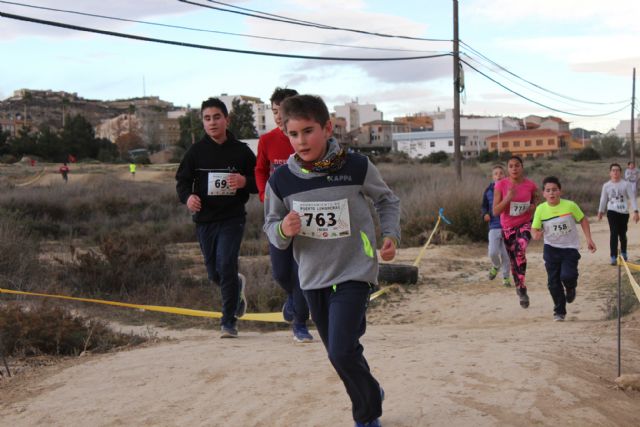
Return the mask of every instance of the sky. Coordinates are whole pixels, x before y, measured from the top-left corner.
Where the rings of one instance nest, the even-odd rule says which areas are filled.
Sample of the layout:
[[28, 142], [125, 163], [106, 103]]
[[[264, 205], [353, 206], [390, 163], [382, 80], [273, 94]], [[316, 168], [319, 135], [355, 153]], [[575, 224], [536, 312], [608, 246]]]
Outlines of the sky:
[[[351, 101], [376, 105], [386, 120], [405, 115], [453, 108], [452, 57], [367, 62], [286, 58], [167, 45], [89, 33], [0, 17], [0, 99], [4, 99], [20, 88], [74, 92], [85, 98], [106, 100], [155, 95], [178, 106], [199, 106], [203, 99], [223, 94], [256, 96], [267, 102], [275, 86], [283, 86], [322, 96], [330, 108]], [[604, 132], [631, 118], [632, 68], [640, 68], [640, 30], [636, 22], [640, 12], [640, 0], [459, 0], [459, 37], [465, 89], [461, 97], [462, 114], [526, 116], [530, 114], [559, 116], [574, 126]], [[17, 3], [160, 24], [164, 26], [122, 21], [19, 6], [0, 0], [0, 12], [127, 34], [237, 50], [342, 58], [397, 58], [445, 54], [453, 51], [453, 0], [410, 0], [391, 2], [387, 0], [267, 0], [225, 1], [229, 6], [207, 0], [101, 0], [27, 0]], [[218, 7], [235, 11], [249, 9], [278, 16], [357, 31], [345, 31], [297, 25], [203, 7]], [[383, 37], [362, 33], [366, 32], [405, 37]], [[443, 41], [412, 40], [408, 37]], [[166, 25], [191, 28], [170, 28]]]

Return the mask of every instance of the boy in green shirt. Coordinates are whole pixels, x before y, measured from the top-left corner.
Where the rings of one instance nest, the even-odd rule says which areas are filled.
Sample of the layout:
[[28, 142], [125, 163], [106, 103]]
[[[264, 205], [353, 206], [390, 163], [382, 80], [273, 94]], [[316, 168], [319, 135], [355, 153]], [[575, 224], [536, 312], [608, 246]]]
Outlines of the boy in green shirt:
[[596, 247], [592, 239], [588, 220], [578, 205], [573, 201], [561, 199], [561, 185], [557, 177], [550, 176], [543, 179], [543, 197], [547, 201], [537, 206], [532, 223], [533, 238], [539, 240], [544, 234], [544, 242], [543, 257], [548, 277], [548, 288], [554, 303], [554, 321], [564, 321], [566, 314], [566, 303], [571, 303], [575, 300], [578, 274], [579, 249], [580, 245], [577, 224], [579, 224], [584, 232], [589, 250], [595, 253]]

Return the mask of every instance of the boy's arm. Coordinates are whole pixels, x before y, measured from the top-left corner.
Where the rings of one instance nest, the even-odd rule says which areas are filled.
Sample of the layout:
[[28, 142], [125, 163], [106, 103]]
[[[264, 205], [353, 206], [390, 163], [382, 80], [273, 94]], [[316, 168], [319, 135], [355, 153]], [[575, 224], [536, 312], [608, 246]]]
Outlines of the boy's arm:
[[367, 171], [363, 185], [363, 193], [372, 199], [376, 210], [379, 216], [382, 235], [385, 238], [390, 238], [396, 248], [400, 241], [400, 200], [385, 183], [376, 167], [368, 160], [367, 167]]
[[258, 193], [258, 189], [256, 185], [255, 171], [256, 165], [256, 158], [251, 149], [247, 145], [247, 158], [246, 173], [245, 177], [246, 179], [246, 183], [244, 189], [250, 193]]
[[533, 219], [531, 228], [532, 232], [532, 236], [534, 240], [539, 240], [542, 238], [543, 234], [542, 227], [541, 214], [541, 210], [537, 208], [536, 209]]
[[607, 191], [606, 187], [607, 185], [605, 182], [602, 187], [599, 205], [598, 212], [598, 219], [601, 220], [604, 212], [606, 211], [607, 199]]
[[596, 246], [592, 239], [591, 234], [589, 222], [586, 216], [584, 216], [580, 222], [580, 224], [585, 235], [586, 240], [587, 242], [588, 248], [591, 252], [595, 252], [596, 250]]
[[175, 176], [176, 182], [176, 189], [178, 197], [182, 204], [186, 204], [188, 199], [193, 193], [193, 187], [195, 176], [195, 164], [193, 159], [191, 147], [185, 154], [179, 166]]
[[490, 215], [490, 211], [493, 208], [489, 206], [488, 193], [489, 189], [488, 188], [483, 192], [483, 197], [481, 209], [482, 216], [485, 217], [486, 215]]
[[258, 141], [257, 157], [255, 171], [255, 178], [259, 196], [261, 202], [264, 202], [265, 190], [267, 182], [269, 177], [270, 171], [270, 163], [266, 151], [266, 142], [263, 136]]
[[280, 197], [273, 190], [269, 182], [267, 182], [265, 190], [264, 207], [265, 222], [263, 228], [270, 243], [280, 249], [285, 249], [292, 243], [292, 237], [288, 237], [283, 233], [282, 226], [282, 222], [289, 212]]
[[634, 196], [632, 188], [630, 183], [627, 183], [626, 187], [627, 191], [628, 198], [631, 202], [631, 206], [633, 211], [633, 219], [636, 224], [640, 218], [638, 212], [638, 207], [636, 197]]

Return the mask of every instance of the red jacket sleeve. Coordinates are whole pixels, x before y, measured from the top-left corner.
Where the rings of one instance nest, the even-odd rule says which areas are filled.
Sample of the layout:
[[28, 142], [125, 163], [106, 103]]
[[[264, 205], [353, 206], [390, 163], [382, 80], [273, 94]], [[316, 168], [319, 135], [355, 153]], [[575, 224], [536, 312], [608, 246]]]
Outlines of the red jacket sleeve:
[[264, 202], [264, 197], [266, 185], [270, 175], [270, 161], [268, 157], [266, 139], [263, 135], [259, 140], [258, 144], [256, 165], [255, 170], [255, 178], [259, 196], [261, 202]]

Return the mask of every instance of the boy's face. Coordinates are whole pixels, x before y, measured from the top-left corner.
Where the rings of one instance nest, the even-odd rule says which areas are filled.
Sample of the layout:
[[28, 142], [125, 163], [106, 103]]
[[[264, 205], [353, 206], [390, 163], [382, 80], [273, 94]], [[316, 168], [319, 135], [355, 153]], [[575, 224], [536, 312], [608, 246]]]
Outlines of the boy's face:
[[496, 182], [504, 178], [504, 170], [501, 168], [494, 168], [492, 172], [492, 178], [494, 182]]
[[271, 108], [274, 118], [274, 120], [277, 126], [284, 132], [284, 127], [282, 122], [282, 118], [280, 108], [280, 104], [278, 103], [273, 103], [271, 104]]
[[226, 136], [226, 132], [228, 124], [228, 119], [220, 109], [216, 107], [207, 107], [202, 112], [202, 119], [205, 132], [208, 136], [217, 141], [220, 140], [224, 140]]
[[546, 201], [551, 205], [555, 205], [559, 203], [561, 194], [561, 190], [556, 183], [545, 183], [543, 190], [543, 196]]
[[635, 168], [635, 164], [633, 163], [629, 163], [628, 165], [628, 169], [633, 169]]
[[305, 119], [292, 119], [287, 120], [285, 126], [286, 132], [295, 151], [301, 159], [307, 162], [313, 162], [322, 159], [326, 153], [327, 149], [327, 141], [332, 135], [332, 125], [330, 119], [324, 126], [313, 120]]
[[619, 181], [621, 176], [621, 170], [619, 167], [615, 166], [610, 169], [610, 178], [614, 181]]

